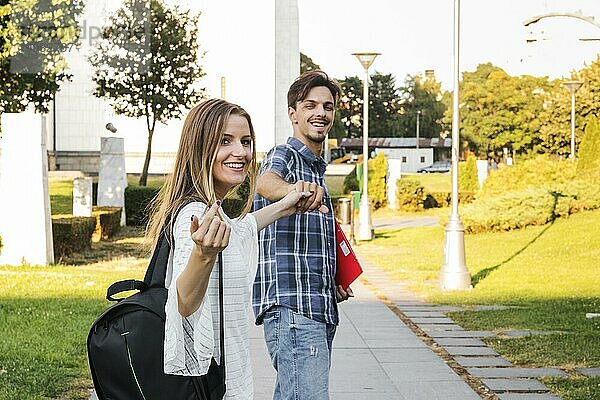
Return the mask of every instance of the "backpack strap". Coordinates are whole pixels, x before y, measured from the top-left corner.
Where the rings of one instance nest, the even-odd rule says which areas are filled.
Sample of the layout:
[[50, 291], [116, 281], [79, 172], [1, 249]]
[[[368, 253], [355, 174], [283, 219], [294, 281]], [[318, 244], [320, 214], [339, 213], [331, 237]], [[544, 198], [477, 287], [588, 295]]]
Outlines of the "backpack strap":
[[147, 289], [148, 287], [145, 282], [137, 280], [125, 280], [116, 282], [109, 286], [106, 297], [107, 300], [119, 302], [124, 298], [114, 298], [113, 296], [126, 291], [136, 290], [143, 291]]
[[[223, 299], [224, 295], [223, 285], [223, 269], [224, 269], [222, 252], [218, 252], [219, 276], [219, 314], [220, 336], [220, 365], [225, 365], [224, 328], [224, 303]], [[223, 368], [224, 379], [225, 377], [225, 368]]]

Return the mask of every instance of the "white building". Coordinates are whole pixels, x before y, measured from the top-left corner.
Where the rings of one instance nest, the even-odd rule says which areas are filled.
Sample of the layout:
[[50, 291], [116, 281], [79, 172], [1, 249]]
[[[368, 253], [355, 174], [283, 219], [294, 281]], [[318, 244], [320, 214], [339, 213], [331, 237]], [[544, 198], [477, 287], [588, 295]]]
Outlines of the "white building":
[[[415, 173], [420, 169], [431, 165], [434, 161], [450, 159], [451, 139], [425, 138], [419, 138], [417, 147], [417, 138], [414, 137], [410, 138], [369, 138], [369, 152], [384, 153], [387, 159], [400, 160], [403, 173]], [[362, 138], [343, 138], [340, 142], [339, 146], [345, 149], [347, 153], [353, 152], [357, 154], [362, 153]]]
[[[177, 3], [180, 8], [187, 8], [195, 13], [202, 12], [198, 22], [200, 51], [205, 53], [200, 62], [206, 75], [201, 82], [210, 97], [221, 97], [221, 81], [225, 78], [225, 98], [244, 107], [251, 114], [257, 137], [257, 152], [265, 152], [276, 143], [283, 142], [289, 134], [286, 95], [288, 87], [299, 72], [298, 25], [298, 0], [264, 0], [257, 2], [230, 0], [230, 7], [224, 7], [214, 0], [184, 0]], [[68, 54], [69, 72], [74, 75], [72, 81], [62, 85], [56, 96], [55, 105], [47, 117], [48, 145], [51, 167], [63, 170], [80, 170], [90, 173], [98, 173], [100, 142], [101, 136], [118, 136], [125, 138], [126, 168], [128, 173], [141, 173], [147, 145], [147, 131], [144, 120], [115, 115], [107, 101], [92, 96], [94, 88], [91, 78], [92, 70], [87, 60], [94, 42], [111, 13], [122, 5], [122, 0], [88, 1], [81, 19], [82, 30], [80, 48]], [[149, 173], [167, 173], [177, 148], [184, 119], [171, 121], [165, 125], [157, 124], [153, 138], [152, 156]], [[111, 123], [118, 129], [116, 134], [106, 131], [106, 123]], [[255, 19], [260, 15], [260, 22]]]

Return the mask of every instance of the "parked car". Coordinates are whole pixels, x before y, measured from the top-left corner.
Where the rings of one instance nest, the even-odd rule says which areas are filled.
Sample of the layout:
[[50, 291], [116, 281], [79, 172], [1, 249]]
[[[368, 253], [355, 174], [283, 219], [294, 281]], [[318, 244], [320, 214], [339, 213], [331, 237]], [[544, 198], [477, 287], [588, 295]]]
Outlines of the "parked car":
[[451, 170], [452, 164], [450, 161], [435, 161], [432, 165], [417, 170], [418, 173], [437, 173], [435, 172], [443, 173], [448, 172]]

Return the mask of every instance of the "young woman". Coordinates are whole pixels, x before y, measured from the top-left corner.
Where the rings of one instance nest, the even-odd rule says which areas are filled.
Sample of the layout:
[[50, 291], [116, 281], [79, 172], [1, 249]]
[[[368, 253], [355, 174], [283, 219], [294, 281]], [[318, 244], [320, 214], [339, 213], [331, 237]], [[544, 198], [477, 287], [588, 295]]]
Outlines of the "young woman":
[[250, 117], [241, 107], [222, 100], [212, 99], [198, 105], [190, 111], [185, 121], [173, 170], [153, 204], [153, 209], [147, 231], [147, 240], [155, 242], [169, 215], [177, 216], [169, 222], [174, 241], [165, 283], [168, 290], [165, 327], [164, 364], [165, 373], [181, 375], [202, 375], [207, 373], [212, 357], [219, 360], [218, 272], [212, 273], [218, 253], [222, 252], [223, 259], [226, 367], [226, 399], [253, 399], [253, 392], [249, 348], [249, 321], [250, 289], [257, 267], [257, 232], [280, 217], [293, 214], [299, 201], [314, 194], [292, 191], [280, 201], [253, 213], [249, 213], [254, 196], [250, 196], [242, 215], [235, 219], [228, 218], [220, 207], [221, 201], [249, 177], [253, 190], [256, 171], [255, 136]]

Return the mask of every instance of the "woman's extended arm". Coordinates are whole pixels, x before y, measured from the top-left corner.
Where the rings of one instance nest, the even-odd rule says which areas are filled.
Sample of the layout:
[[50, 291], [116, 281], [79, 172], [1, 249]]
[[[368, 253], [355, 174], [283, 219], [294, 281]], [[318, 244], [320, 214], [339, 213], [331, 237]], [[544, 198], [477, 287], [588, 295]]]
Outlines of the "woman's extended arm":
[[[293, 188], [291, 184], [289, 187], [293, 189], [280, 200], [262, 208], [252, 213], [256, 221], [258, 232], [281, 217], [289, 216], [297, 212], [297, 206], [300, 200], [314, 196], [314, 191], [300, 192]], [[320, 212], [325, 213], [329, 212], [328, 208], [323, 205], [319, 210]]]
[[194, 313], [200, 307], [206, 293], [210, 276], [217, 254], [228, 246], [231, 227], [215, 215], [220, 207], [219, 201], [211, 207], [200, 222], [197, 216], [193, 216], [190, 227], [191, 237], [195, 244], [186, 266], [177, 279], [178, 310], [181, 315], [187, 317]]

